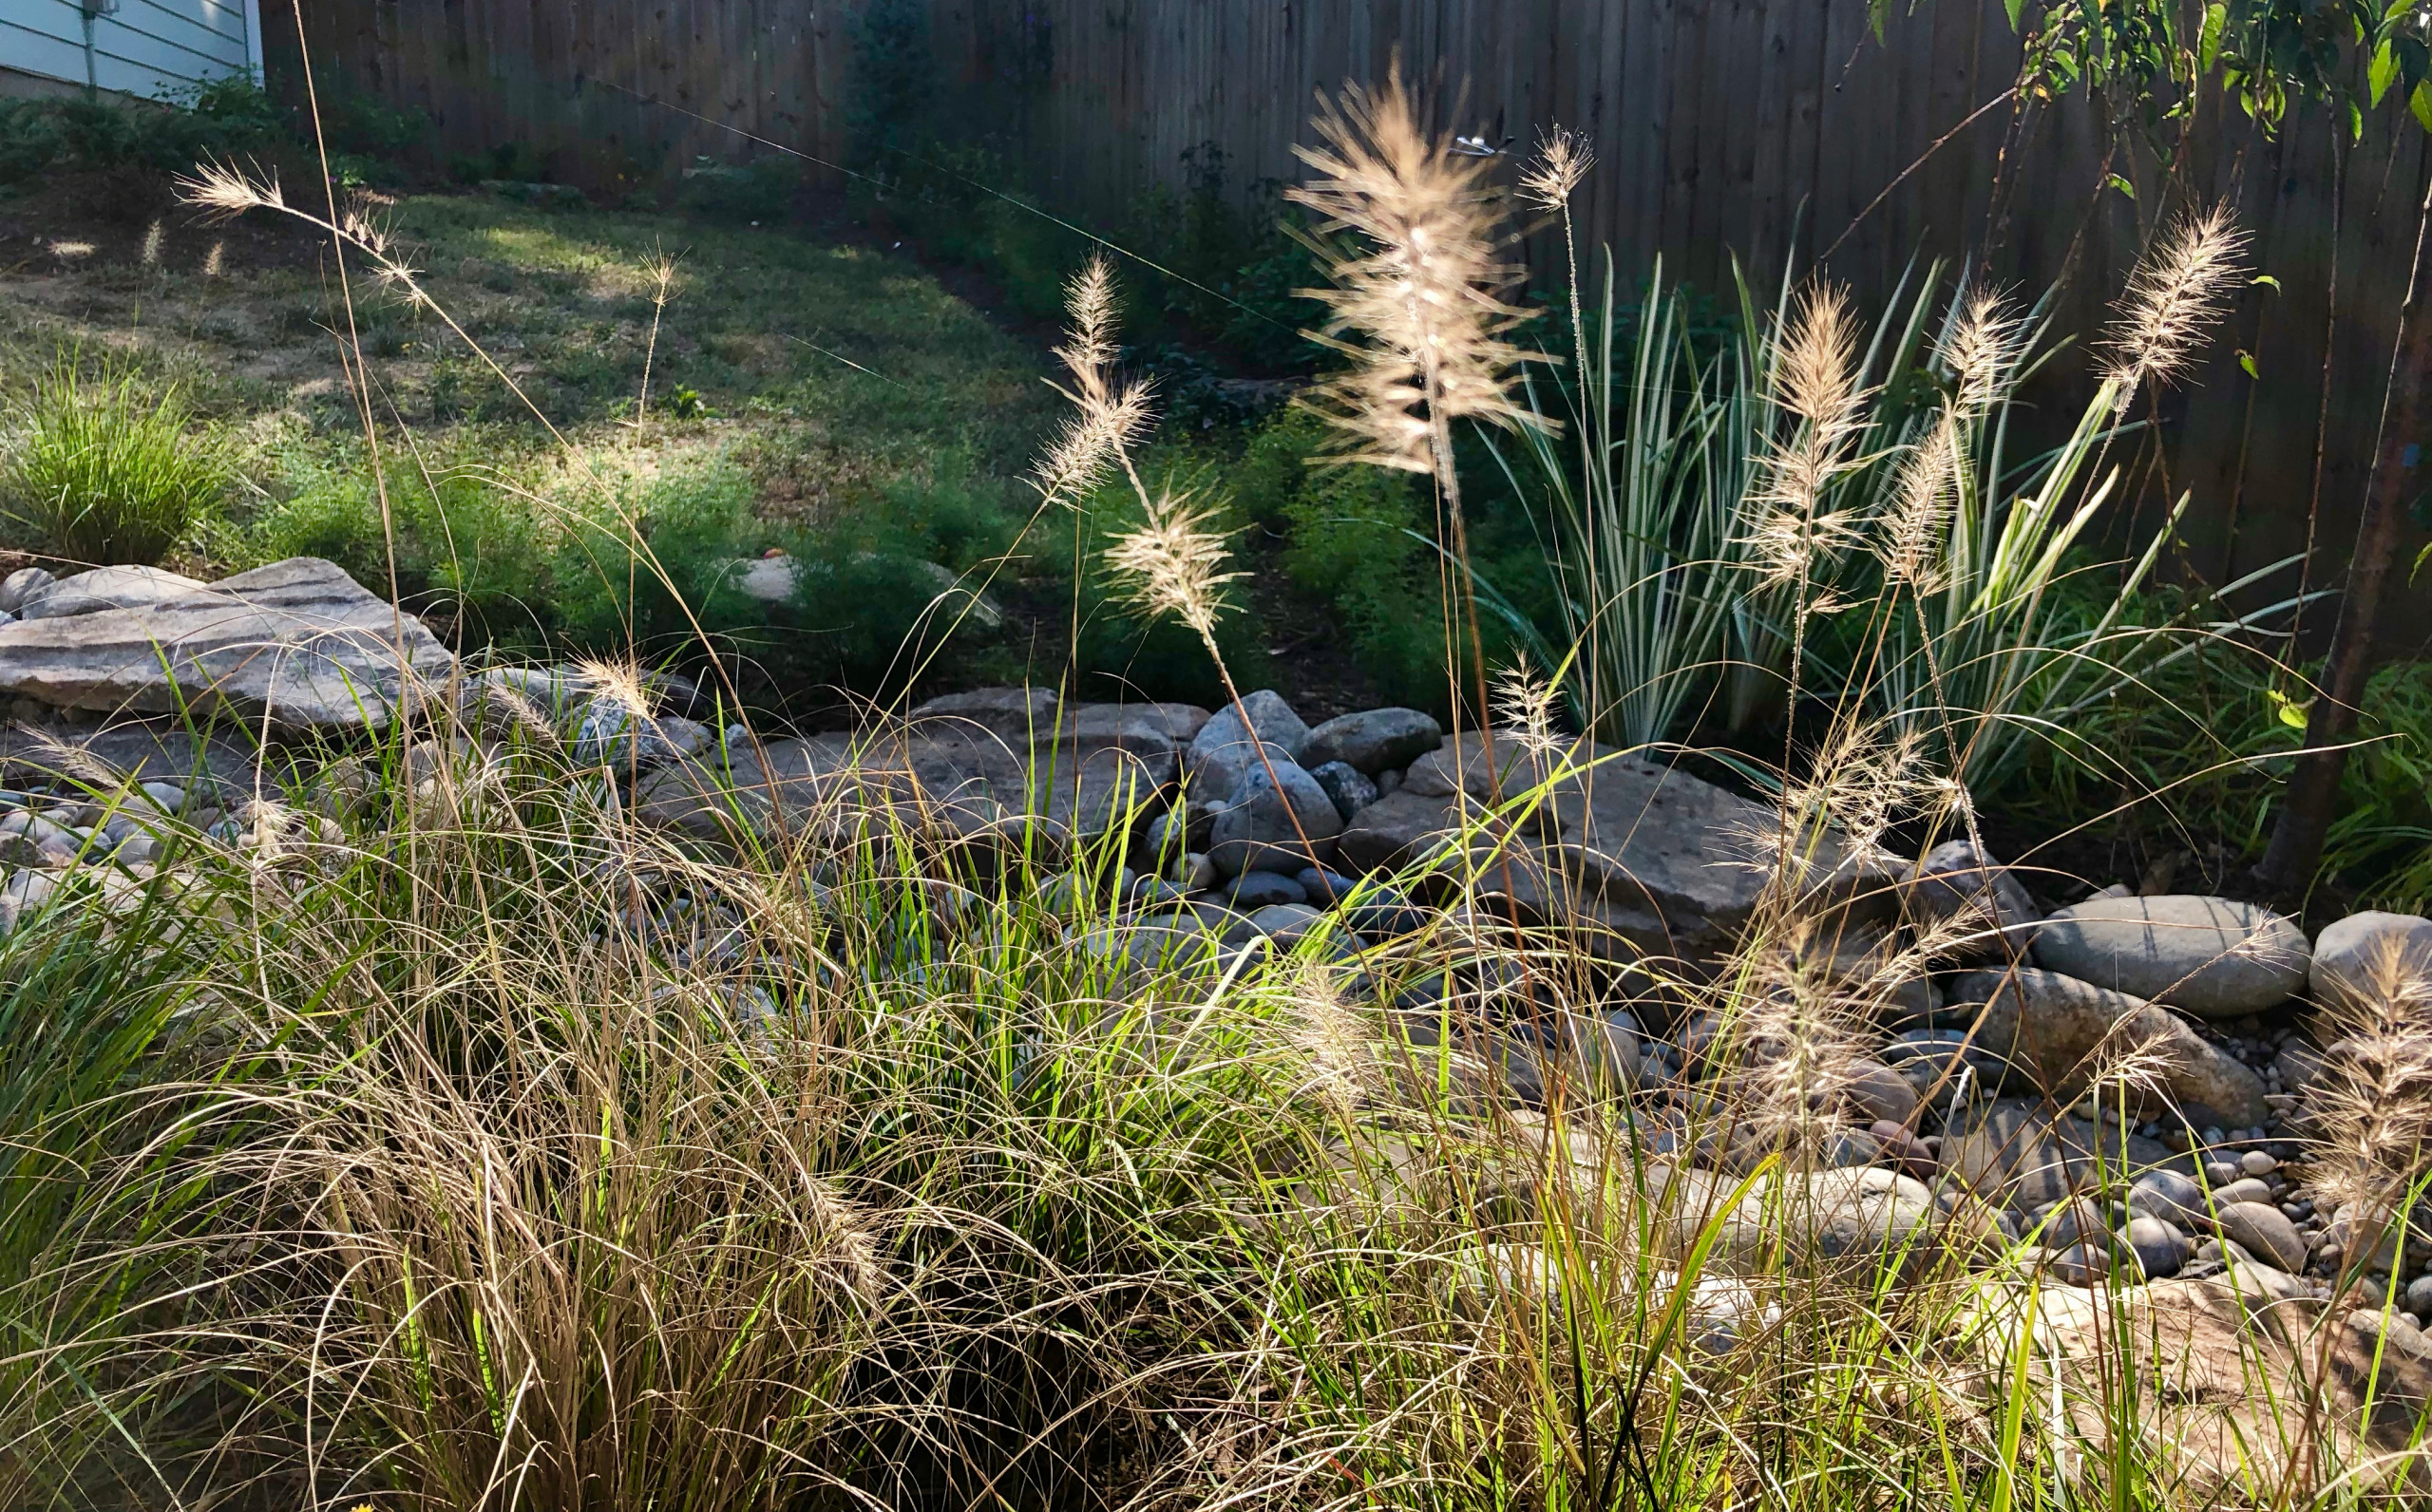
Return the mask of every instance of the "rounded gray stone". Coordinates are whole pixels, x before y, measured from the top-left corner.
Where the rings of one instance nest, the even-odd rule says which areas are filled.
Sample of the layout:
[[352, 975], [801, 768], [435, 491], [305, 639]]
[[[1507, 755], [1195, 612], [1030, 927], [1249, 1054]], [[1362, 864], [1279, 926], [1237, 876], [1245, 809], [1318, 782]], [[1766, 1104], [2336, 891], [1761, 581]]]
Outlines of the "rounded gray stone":
[[1238, 706], [1227, 705], [1216, 710], [1197, 731], [1183, 755], [1183, 766], [1196, 797], [1205, 800], [1226, 800], [1234, 794], [1248, 772], [1262, 766], [1258, 744], [1264, 743], [1267, 760], [1278, 765], [1302, 763], [1310, 728], [1280, 695], [1269, 690], [1261, 690], [1244, 696]]
[[28, 597], [37, 594], [56, 580], [55, 576], [47, 569], [29, 566], [16, 570], [0, 580], [0, 612], [14, 615], [20, 611]]
[[1309, 729], [1302, 759], [1312, 765], [1340, 761], [1371, 777], [1388, 769], [1403, 767], [1418, 757], [1437, 748], [1443, 738], [1441, 725], [1423, 711], [1402, 708], [1387, 708], [1342, 715]]
[[1234, 908], [1248, 912], [1274, 905], [1305, 903], [1309, 900], [1306, 891], [1293, 879], [1271, 871], [1250, 871], [1243, 874], [1222, 891], [1226, 901]]
[[1264, 768], [1255, 768], [1244, 776], [1236, 801], [1216, 819], [1208, 854], [1222, 874], [1236, 876], [1250, 870], [1274, 870], [1289, 877], [1313, 864], [1323, 866], [1333, 859], [1343, 822], [1327, 794], [1304, 769], [1291, 764], [1278, 764], [1272, 779]]
[[2067, 1199], [2057, 1204], [2045, 1217], [2042, 1225], [2042, 1241], [2047, 1247], [2064, 1250], [2080, 1243], [2110, 1248], [2116, 1238], [2101, 1208], [2090, 1199], [2080, 1196]]
[[1378, 796], [1375, 784], [1354, 767], [1340, 761], [1331, 761], [1309, 767], [1311, 775], [1326, 792], [1346, 823], [1362, 809], [1378, 801]]
[[1948, 958], [1966, 964], [2005, 960], [2017, 956], [2037, 920], [2033, 905], [2016, 877], [1964, 840], [1945, 842], [1920, 858], [1902, 879], [1902, 899], [1910, 923], [1921, 931], [1956, 921], [1966, 935], [1948, 951]]
[[2404, 1303], [2405, 1310], [2421, 1318], [2432, 1317], [2432, 1275], [2418, 1276], [2408, 1283], [2404, 1294]]
[[2291, 1221], [2275, 1207], [2261, 1201], [2232, 1201], [2216, 1209], [2216, 1223], [2220, 1236], [2283, 1270], [2293, 1274], [2302, 1270], [2308, 1257], [2304, 1239]]
[[2133, 1182], [2127, 1199], [2131, 1211], [2156, 1217], [2183, 1229], [2209, 1225], [2209, 1209], [2202, 1186], [2182, 1172], [2161, 1167], [2139, 1175]]
[[2254, 904], [2210, 897], [2175, 895], [2157, 897], [2099, 898], [2054, 913], [2035, 934], [2032, 950], [2038, 965], [2102, 988], [2169, 1005], [2205, 1018], [2232, 1018], [2276, 1007], [2308, 987], [2312, 950], [2295, 922]]
[[2326, 927], [2314, 944], [2308, 977], [2309, 995], [2321, 1006], [2338, 1008], [2362, 1007], [2386, 990], [2377, 984], [2432, 975], [2432, 920], [2421, 917], [2370, 911], [2349, 916]]
[[2192, 1249], [2192, 1239], [2173, 1223], [2158, 1218], [2138, 1214], [2131, 1217], [2122, 1237], [2126, 1247], [2136, 1257], [2145, 1276], [2154, 1280], [2174, 1276], [2184, 1264]]

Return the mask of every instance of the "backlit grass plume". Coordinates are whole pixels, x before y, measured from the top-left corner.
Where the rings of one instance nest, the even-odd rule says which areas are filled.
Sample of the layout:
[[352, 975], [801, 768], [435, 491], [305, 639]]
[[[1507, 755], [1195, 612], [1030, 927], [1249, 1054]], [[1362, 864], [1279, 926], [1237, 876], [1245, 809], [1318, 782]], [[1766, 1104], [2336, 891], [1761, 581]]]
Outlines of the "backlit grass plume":
[[1228, 555], [1211, 511], [1192, 507], [1187, 495], [1159, 494], [1150, 504], [1145, 525], [1117, 539], [1107, 554], [1107, 565], [1132, 603], [1153, 616], [1170, 616], [1191, 629], [1213, 651], [1215, 623], [1225, 609], [1223, 587], [1243, 575], [1223, 570]]
[[2227, 312], [2231, 293], [2245, 278], [2247, 234], [2234, 223], [2225, 204], [2182, 215], [2135, 270], [2117, 306], [2101, 349], [2108, 365], [2104, 379], [2118, 387], [2121, 406], [2147, 381], [2166, 385], [2182, 378], [2213, 328]]
[[1072, 503], [1098, 484], [1146, 430], [1151, 419], [1150, 385], [1144, 380], [1119, 381], [1113, 371], [1118, 350], [1114, 338], [1116, 302], [1112, 267], [1102, 254], [1093, 258], [1067, 286], [1067, 309], [1072, 321], [1067, 341], [1054, 350], [1071, 378], [1071, 387], [1053, 384], [1075, 407], [1032, 474], [1033, 482], [1046, 501]]
[[1812, 287], [1802, 298], [1784, 344], [1774, 379], [1774, 399], [1793, 426], [1767, 461], [1760, 499], [1767, 511], [1752, 535], [1762, 587], [1810, 582], [1819, 567], [1854, 540], [1858, 526], [1852, 514], [1824, 507], [1828, 484], [1850, 464], [1852, 444], [1863, 429], [1867, 394], [1859, 380], [1856, 324], [1846, 293], [1834, 285]]
[[1362, 250], [1326, 260], [1331, 286], [1306, 293], [1331, 312], [1320, 338], [1352, 359], [1347, 373], [1320, 387], [1315, 402], [1344, 436], [1348, 459], [1451, 479], [1451, 424], [1465, 419], [1509, 426], [1529, 418], [1512, 398], [1512, 369], [1524, 353], [1502, 338], [1528, 316], [1499, 296], [1517, 273], [1500, 255], [1495, 201], [1484, 160], [1456, 155], [1447, 140], [1424, 131], [1397, 66], [1381, 93], [1349, 84], [1314, 122], [1322, 145], [1295, 149], [1318, 177], [1287, 197], [1320, 215], [1325, 233], [1354, 232]]

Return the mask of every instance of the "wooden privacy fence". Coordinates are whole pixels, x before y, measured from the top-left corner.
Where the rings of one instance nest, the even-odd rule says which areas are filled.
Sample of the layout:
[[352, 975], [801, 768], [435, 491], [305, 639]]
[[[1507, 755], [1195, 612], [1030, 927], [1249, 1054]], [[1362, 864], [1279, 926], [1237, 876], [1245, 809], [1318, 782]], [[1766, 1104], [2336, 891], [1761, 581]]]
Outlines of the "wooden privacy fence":
[[[1523, 146], [1554, 122], [1587, 132], [1601, 160], [1582, 198], [1586, 228], [1636, 278], [1661, 255], [1671, 275], [1724, 291], [1736, 255], [1760, 283], [1819, 267], [1878, 302], [1918, 255], [1966, 261], [2032, 293], [2066, 276], [2055, 329], [2088, 339], [2166, 204], [2233, 198], [2270, 283], [2249, 291], [2195, 386], [2161, 406], [2172, 440], [2139, 506], [2193, 489], [2183, 561], [2215, 584], [2319, 543], [2315, 581], [2334, 578], [2352, 535], [2428, 162], [2419, 131], [2373, 129], [2398, 148], [2348, 147], [2322, 118], [2296, 119], [2270, 140], [2232, 110], [2210, 105], [2171, 175], [2140, 154], [2112, 155], [2094, 113], [2080, 100], [2018, 113], [2009, 98], [2019, 53], [2000, 0], [1935, 0], [1871, 35], [1868, 0], [928, 0], [937, 100], [950, 124], [1002, 142], [1027, 187], [1063, 213], [1107, 217], [1150, 183], [1180, 179], [1185, 152], [1213, 143], [1236, 185], [1294, 177], [1315, 91], [1382, 78], [1392, 58], [1436, 89], [1444, 124]], [[839, 165], [846, 160], [855, 21], [867, 0], [305, 0], [306, 37], [314, 61], [390, 102], [428, 110], [443, 152], [482, 152], [514, 142], [594, 187], [656, 177], [703, 154], [732, 159], [765, 151], [752, 137]], [[2384, 632], [2396, 650], [2424, 645], [2432, 596], [2396, 605]], [[295, 63], [293, 25], [273, 39], [272, 69]]]

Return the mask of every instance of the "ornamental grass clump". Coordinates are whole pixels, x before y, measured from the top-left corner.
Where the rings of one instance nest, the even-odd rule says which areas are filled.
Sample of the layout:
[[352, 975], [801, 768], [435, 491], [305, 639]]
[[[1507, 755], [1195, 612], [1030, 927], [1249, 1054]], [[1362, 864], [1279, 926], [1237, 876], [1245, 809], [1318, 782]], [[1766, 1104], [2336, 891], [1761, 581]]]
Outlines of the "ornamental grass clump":
[[159, 564], [220, 503], [234, 478], [223, 444], [193, 416], [182, 384], [122, 367], [85, 371], [73, 357], [64, 356], [12, 409], [5, 461], [0, 461], [0, 512], [21, 542], [83, 565]]

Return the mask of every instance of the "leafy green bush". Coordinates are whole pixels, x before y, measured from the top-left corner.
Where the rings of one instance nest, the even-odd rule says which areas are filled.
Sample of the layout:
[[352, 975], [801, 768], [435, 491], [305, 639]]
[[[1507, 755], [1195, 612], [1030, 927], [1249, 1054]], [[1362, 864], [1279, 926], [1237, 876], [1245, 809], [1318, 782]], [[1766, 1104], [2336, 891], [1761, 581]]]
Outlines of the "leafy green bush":
[[86, 376], [71, 357], [63, 357], [12, 416], [16, 427], [0, 489], [7, 520], [41, 546], [73, 561], [157, 564], [218, 502], [232, 477], [222, 444], [193, 422], [182, 387], [120, 368]]
[[787, 217], [801, 181], [800, 168], [789, 160], [770, 158], [744, 164], [727, 164], [700, 159], [684, 176], [676, 198], [677, 208], [701, 217], [731, 223], [776, 223]]
[[[1427, 497], [1412, 475], [1316, 462], [1326, 436], [1325, 423], [1304, 409], [1285, 410], [1253, 435], [1229, 475], [1238, 508], [1286, 539], [1281, 561], [1294, 588], [1329, 605], [1361, 668], [1390, 701], [1442, 712], [1449, 704], [1441, 557], [1432, 543], [1435, 531]], [[1498, 585], [1510, 589], [1542, 573], [1525, 538], [1513, 551], [1499, 521], [1483, 519], [1472, 522], [1484, 594], [1499, 602]], [[1513, 652], [1513, 626], [1490, 613], [1481, 626], [1491, 662], [1506, 662]]]
[[51, 170], [137, 167], [162, 173], [184, 172], [203, 158], [222, 158], [261, 151], [286, 140], [281, 114], [268, 94], [239, 75], [201, 86], [178, 104], [128, 104], [71, 97], [0, 100], [0, 183], [16, 183]]

